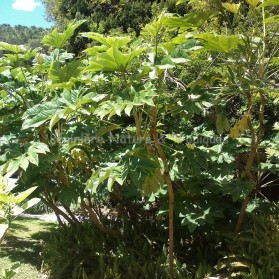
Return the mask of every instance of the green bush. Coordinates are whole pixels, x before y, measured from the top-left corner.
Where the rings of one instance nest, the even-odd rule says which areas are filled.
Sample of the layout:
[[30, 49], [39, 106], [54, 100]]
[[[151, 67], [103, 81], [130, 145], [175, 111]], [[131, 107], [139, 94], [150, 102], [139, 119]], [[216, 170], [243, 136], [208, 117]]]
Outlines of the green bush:
[[218, 268], [227, 270], [230, 274], [230, 278], [244, 278], [263, 279], [267, 278], [274, 279], [278, 278], [279, 270], [279, 244], [278, 221], [278, 217], [272, 217], [265, 215], [261, 215], [255, 216], [251, 216], [249, 223], [247, 222], [243, 231], [230, 242], [230, 254], [227, 250], [225, 253], [226, 255], [218, 265]]
[[[160, 234], [157, 238], [151, 239], [142, 232], [136, 233], [135, 231], [129, 232], [125, 232], [125, 235], [120, 235], [116, 237], [105, 235], [98, 231], [91, 225], [87, 223], [83, 223], [81, 227], [72, 228], [68, 226], [62, 227], [53, 232], [51, 239], [45, 246], [43, 256], [45, 268], [51, 271], [51, 278], [67, 279], [71, 278], [75, 279], [82, 278], [105, 278], [109, 279], [122, 278], [169, 278], [168, 263], [168, 258], [165, 246], [163, 244], [163, 239], [160, 239]], [[190, 278], [190, 274], [186, 269], [185, 265], [176, 264], [175, 273], [175, 278]], [[152, 230], [150, 225], [142, 223], [142, 227]]]

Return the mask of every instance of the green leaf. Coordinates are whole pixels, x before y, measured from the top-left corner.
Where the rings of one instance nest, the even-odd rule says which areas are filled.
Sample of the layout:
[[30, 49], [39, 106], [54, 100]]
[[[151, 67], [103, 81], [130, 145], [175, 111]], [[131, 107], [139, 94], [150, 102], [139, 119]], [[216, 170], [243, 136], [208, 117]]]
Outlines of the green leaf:
[[63, 33], [59, 33], [56, 27], [51, 33], [47, 35], [43, 38], [42, 42], [45, 46], [54, 47], [60, 49], [64, 46], [67, 41], [73, 36], [76, 29], [85, 22], [87, 21], [85, 20], [81, 20], [79, 21], [75, 21], [69, 24], [66, 29]]
[[144, 147], [140, 147], [133, 150], [130, 150], [127, 155], [127, 162], [126, 160], [127, 167], [127, 171], [132, 181], [137, 187], [141, 188], [146, 195], [150, 195], [155, 192], [163, 185], [164, 181], [163, 177], [162, 177], [160, 164], [157, 157], [152, 155], [148, 153]]
[[16, 216], [20, 215], [21, 214], [25, 211], [33, 206], [39, 202], [41, 200], [38, 198], [34, 198], [30, 200], [25, 203], [20, 207], [21, 206], [15, 206], [11, 211], [11, 215]]
[[53, 84], [59, 83], [68, 82], [71, 78], [76, 77], [80, 74], [82, 62], [78, 60], [74, 60], [64, 65], [61, 64], [61, 62], [57, 61], [52, 62], [52, 63], [49, 70], [49, 78], [52, 80]]
[[261, 5], [258, 6], [258, 8], [264, 7], [275, 6], [279, 5], [279, 0], [264, 0]]
[[16, 202], [14, 203], [19, 204], [24, 201], [27, 197], [31, 195], [31, 193], [35, 192], [33, 191], [37, 189], [37, 187], [32, 187], [27, 190], [18, 194], [18, 195], [13, 197], [11, 200], [11, 202]]
[[33, 151], [37, 153], [44, 154], [45, 154], [50, 151], [48, 147], [45, 143], [39, 142], [31, 142], [31, 145], [28, 150], [28, 153]]
[[104, 127], [100, 129], [96, 132], [96, 136], [98, 137], [108, 133], [112, 131], [117, 129], [121, 129], [121, 126], [113, 124], [111, 125], [110, 125], [106, 127]]
[[116, 71], [122, 72], [125, 71], [131, 61], [138, 56], [144, 51], [145, 51], [145, 48], [142, 48], [136, 49], [129, 53], [123, 53], [120, 51], [114, 46], [113, 46], [103, 53], [101, 53], [96, 56], [89, 62], [89, 66], [84, 70], [89, 71], [103, 71], [107, 72]]
[[20, 164], [19, 160], [15, 159], [8, 161], [5, 165], [4, 170], [3, 168], [3, 173], [7, 174], [11, 174], [11, 175], [16, 172], [19, 168], [19, 162]]
[[164, 17], [164, 13], [163, 13], [157, 18], [159, 19], [154, 19], [153, 22], [150, 23], [145, 25], [146, 26], [142, 29], [141, 34], [145, 36], [151, 36], [155, 38], [159, 35], [162, 31], [164, 27], [163, 25]]
[[200, 34], [194, 37], [197, 39], [201, 40], [206, 50], [211, 50], [220, 52], [224, 53], [232, 50], [238, 47], [239, 44], [242, 44], [242, 40], [240, 36], [236, 35], [227, 36], [223, 35], [216, 35], [209, 33], [203, 33], [205, 34]]
[[1, 243], [2, 242], [5, 235], [8, 229], [8, 224], [0, 224], [0, 245]]
[[2, 194], [4, 193], [0, 193], [0, 202], [8, 204], [9, 197], [8, 194], [4, 194], [6, 193]]
[[210, 11], [208, 12], [195, 12], [188, 14], [183, 17], [168, 16], [170, 17], [165, 16], [163, 21], [164, 25], [165, 26], [169, 29], [174, 29], [178, 28], [182, 31], [186, 30], [190, 28], [197, 28], [202, 26], [207, 20], [213, 16], [217, 15], [217, 11]]
[[112, 188], [115, 182], [119, 183], [120, 185], [124, 185], [123, 184], [126, 179], [126, 173], [123, 166], [119, 165], [115, 163], [110, 163], [108, 167], [105, 167], [101, 168], [94, 172], [90, 179], [87, 181], [86, 186], [87, 189], [91, 189], [95, 194], [97, 192], [98, 186], [106, 180], [107, 180], [107, 185], [108, 191], [112, 191]]
[[26, 51], [26, 48], [24, 46], [20, 45], [14, 45], [3, 42], [0, 42], [0, 50], [8, 51], [13, 53], [16, 54], [22, 53]]
[[220, 189], [222, 193], [224, 196], [229, 195], [231, 195], [232, 199], [233, 202], [240, 201], [248, 195], [252, 189], [253, 186], [248, 182], [246, 181], [239, 180], [235, 180], [227, 183], [223, 183]]
[[49, 125], [49, 130], [51, 131], [54, 126], [62, 119], [65, 118], [64, 113], [64, 109], [61, 109], [57, 111], [51, 119]]
[[129, 102], [125, 104], [127, 105], [126, 106], [124, 110], [127, 115], [130, 116], [131, 114], [131, 112], [134, 106], [134, 103], [133, 102]]
[[191, 212], [189, 212], [186, 214], [181, 214], [180, 212], [180, 217], [183, 217], [181, 224], [183, 225], [187, 225], [189, 230], [191, 233], [195, 231], [196, 228], [207, 223], [213, 223], [213, 217], [217, 217], [219, 216], [219, 212], [214, 214], [209, 206], [209, 209], [205, 204], [204, 207], [195, 207], [191, 208]]
[[[99, 42], [109, 48], [110, 47], [114, 46], [115, 47], [118, 49], [123, 46], [127, 45], [131, 40], [131, 38], [129, 37], [108, 37], [98, 33], [92, 32], [89, 32], [85, 33], [81, 33], [81, 36], [86, 37]], [[84, 50], [87, 52], [89, 51]]]
[[19, 167], [20, 167], [24, 170], [26, 171], [29, 165], [29, 162], [25, 154], [23, 155], [20, 157], [19, 157], [18, 161], [19, 159]]
[[39, 158], [37, 153], [35, 152], [28, 152], [27, 157], [28, 161], [29, 161], [33, 164], [37, 166], [38, 166], [39, 162]]
[[101, 52], [105, 52], [109, 47], [108, 47], [104, 45], [100, 46], [96, 46], [85, 49], [84, 51], [87, 55], [91, 56], [95, 56], [99, 53]]
[[188, 2], [191, 3], [197, 2], [199, 0], [180, 0], [175, 4], [177, 5]]
[[27, 129], [31, 127], [35, 127], [34, 128], [38, 127], [44, 123], [48, 120], [51, 119], [54, 114], [61, 108], [63, 108], [63, 104], [56, 100], [52, 100], [54, 101], [47, 102], [43, 104], [39, 104], [34, 106], [30, 108], [23, 114], [22, 119], [24, 120], [22, 126], [22, 130]]
[[225, 132], [223, 131], [229, 131], [230, 129], [230, 125], [226, 117], [226, 116], [225, 112], [221, 111], [222, 112], [217, 113], [216, 122], [216, 126], [218, 134], [221, 135]]
[[279, 23], [279, 15], [275, 15], [277, 16], [273, 16], [265, 19], [265, 23]]

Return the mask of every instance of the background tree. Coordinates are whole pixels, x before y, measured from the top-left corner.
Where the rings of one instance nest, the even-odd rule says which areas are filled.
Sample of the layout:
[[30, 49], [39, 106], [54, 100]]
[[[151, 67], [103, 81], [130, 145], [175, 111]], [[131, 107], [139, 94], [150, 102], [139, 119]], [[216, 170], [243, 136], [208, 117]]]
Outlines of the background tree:
[[[97, 0], [92, 1], [80, 0], [44, 0], [43, 2], [46, 8], [46, 12], [47, 18], [51, 21], [55, 21], [58, 28], [63, 29], [68, 22], [74, 19], [79, 20], [84, 19], [88, 21], [78, 29], [84, 32], [93, 31], [101, 33], [108, 33], [117, 30], [124, 33], [133, 32], [138, 36], [142, 27], [149, 22], [157, 14], [166, 9], [168, 12], [177, 13], [181, 15], [189, 11], [189, 6], [185, 5], [182, 5], [178, 8], [175, 0], [159, 1], [151, 1], [141, 0], [137, 1], [117, 0], [112, 1], [108, 0], [103, 1]], [[79, 52], [84, 49], [88, 40], [79, 37], [77, 40], [74, 36], [71, 40], [70, 51]]]
[[13, 28], [11, 25], [7, 24], [1, 24], [0, 27], [0, 41], [6, 42], [11, 44], [24, 45], [25, 45], [31, 48], [42, 47], [41, 41], [44, 35], [45, 36], [49, 31], [49, 29], [33, 26], [29, 27], [20, 25], [15, 25]]

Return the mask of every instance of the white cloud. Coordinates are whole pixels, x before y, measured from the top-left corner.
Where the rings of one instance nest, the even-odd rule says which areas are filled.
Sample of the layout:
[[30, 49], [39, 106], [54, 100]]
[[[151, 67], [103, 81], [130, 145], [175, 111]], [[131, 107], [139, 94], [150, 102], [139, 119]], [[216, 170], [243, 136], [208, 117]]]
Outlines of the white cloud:
[[34, 11], [36, 7], [41, 6], [41, 3], [34, 0], [15, 0], [15, 1], [12, 5], [12, 6], [15, 10], [19, 10], [23, 11], [30, 12]]

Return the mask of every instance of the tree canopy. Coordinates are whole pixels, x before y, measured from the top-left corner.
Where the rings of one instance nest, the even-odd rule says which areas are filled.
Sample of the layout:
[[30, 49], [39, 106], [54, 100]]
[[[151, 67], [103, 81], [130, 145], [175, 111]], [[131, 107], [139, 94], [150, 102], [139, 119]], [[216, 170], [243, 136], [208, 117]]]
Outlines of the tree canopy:
[[29, 27], [24, 26], [20, 25], [15, 25], [13, 28], [11, 25], [7, 24], [1, 24], [0, 27], [0, 41], [3, 41], [11, 44], [15, 44], [20, 45], [20, 44], [25, 45], [31, 48], [41, 47], [42, 46], [41, 41], [44, 35], [45, 35], [50, 31], [47, 29], [41, 28], [33, 26]]
[[[279, 272], [278, 214], [279, 210], [277, 187], [279, 171], [279, 96], [278, 54], [279, 50], [277, 0], [255, 1], [247, 0], [244, 4], [204, 1], [201, 7], [196, 2], [179, 0], [178, 5], [189, 2], [191, 12], [181, 15], [163, 12], [143, 26], [138, 37], [126, 33], [105, 34], [93, 28], [87, 32], [88, 20], [84, 18], [67, 22], [78, 10], [91, 2], [76, 1], [81, 5], [66, 18], [67, 26], [62, 30], [55, 28], [43, 38], [42, 43], [49, 50], [45, 53], [24, 46], [0, 42], [0, 49], [6, 53], [0, 60], [0, 130], [1, 134], [0, 157], [0, 173], [6, 178], [18, 173], [18, 190], [24, 191], [34, 186], [37, 194], [57, 215], [62, 232], [47, 249], [48, 260], [54, 278], [153, 278], [155, 274], [162, 278], [205, 278], [208, 274], [225, 270], [229, 278], [235, 275], [251, 278], [275, 278]], [[90, 43], [76, 55], [66, 47], [74, 36], [85, 39]], [[71, 11], [71, 1], [53, 2], [52, 9], [59, 7]], [[117, 9], [125, 2], [102, 1], [98, 5]]]

